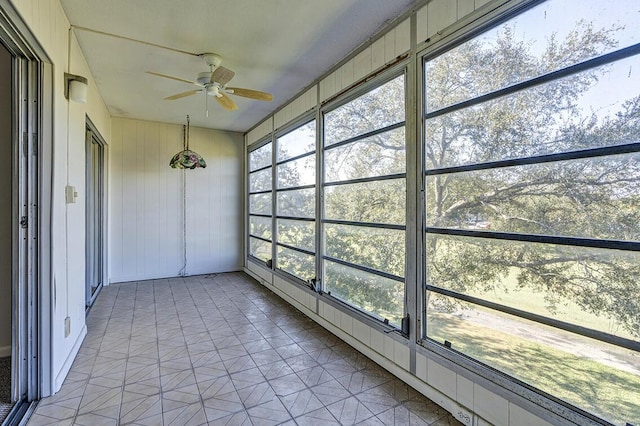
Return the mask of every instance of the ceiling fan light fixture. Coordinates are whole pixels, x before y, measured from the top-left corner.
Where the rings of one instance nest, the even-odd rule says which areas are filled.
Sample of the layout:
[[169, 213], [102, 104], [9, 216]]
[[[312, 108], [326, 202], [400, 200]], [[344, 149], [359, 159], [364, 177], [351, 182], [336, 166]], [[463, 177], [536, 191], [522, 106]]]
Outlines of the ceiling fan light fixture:
[[189, 149], [189, 117], [187, 114], [187, 125], [183, 127], [183, 150], [175, 154], [169, 162], [170, 167], [180, 169], [187, 169], [206, 168], [207, 164], [203, 157], [196, 152]]

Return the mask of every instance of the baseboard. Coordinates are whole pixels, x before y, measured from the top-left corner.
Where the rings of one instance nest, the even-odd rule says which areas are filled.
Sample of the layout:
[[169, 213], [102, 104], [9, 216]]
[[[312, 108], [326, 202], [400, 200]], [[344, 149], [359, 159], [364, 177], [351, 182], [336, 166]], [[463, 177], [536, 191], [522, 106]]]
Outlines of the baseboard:
[[[177, 278], [181, 276], [177, 272], [175, 273], [148, 274], [143, 276], [139, 275], [128, 275], [116, 276], [109, 279], [109, 284], [118, 284], [139, 281], [144, 281], [171, 278]], [[196, 269], [187, 271], [186, 277], [202, 275], [237, 272], [243, 271], [244, 266], [235, 266], [213, 271], [209, 269]]]
[[59, 391], [75, 359], [83, 341], [87, 333], [87, 329], [86, 325], [84, 325], [69, 354], [60, 370], [56, 376], [54, 384], [53, 392], [54, 394]]
[[0, 357], [7, 357], [12, 355], [12, 346], [10, 345], [8, 346], [4, 346], [0, 347]]

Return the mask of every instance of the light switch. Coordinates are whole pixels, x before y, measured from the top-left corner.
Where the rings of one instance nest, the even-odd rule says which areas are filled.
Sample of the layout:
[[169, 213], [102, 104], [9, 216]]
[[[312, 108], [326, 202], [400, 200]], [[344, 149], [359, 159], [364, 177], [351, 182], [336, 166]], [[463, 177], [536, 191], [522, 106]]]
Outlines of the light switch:
[[77, 192], [75, 187], [73, 186], [66, 186], [65, 191], [66, 199], [66, 203], [76, 203], [76, 201], [78, 196], [78, 192]]

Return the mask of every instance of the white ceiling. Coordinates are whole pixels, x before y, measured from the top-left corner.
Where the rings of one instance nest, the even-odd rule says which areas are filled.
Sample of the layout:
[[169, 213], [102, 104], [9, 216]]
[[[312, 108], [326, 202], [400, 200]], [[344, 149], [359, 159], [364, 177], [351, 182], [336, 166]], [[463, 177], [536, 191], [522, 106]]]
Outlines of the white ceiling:
[[[318, 78], [371, 36], [419, 0], [255, 0], [61, 0], [103, 98], [113, 116], [172, 123], [184, 123], [188, 113], [194, 126], [236, 131], [246, 131]], [[274, 95], [274, 102], [262, 102], [234, 96], [239, 110], [226, 112], [209, 96], [209, 117], [205, 117], [205, 95], [201, 94], [166, 102], [164, 97], [197, 88], [188, 84], [147, 74], [144, 71], [154, 71], [194, 81], [199, 72], [208, 71], [208, 66], [198, 57], [94, 32], [103, 32], [197, 54], [210, 52], [223, 56], [223, 65], [237, 73], [229, 85], [269, 92]]]

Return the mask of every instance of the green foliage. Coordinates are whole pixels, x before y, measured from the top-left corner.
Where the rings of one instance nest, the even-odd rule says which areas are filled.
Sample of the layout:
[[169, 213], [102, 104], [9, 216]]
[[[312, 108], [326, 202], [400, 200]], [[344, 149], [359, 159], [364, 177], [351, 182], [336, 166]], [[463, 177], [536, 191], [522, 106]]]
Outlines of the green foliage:
[[[489, 228], [494, 231], [618, 240], [638, 240], [640, 236], [640, 154], [632, 154], [591, 159], [431, 176], [427, 180], [427, 223], [431, 226], [465, 229]], [[427, 121], [427, 164], [434, 168], [571, 151], [634, 142], [640, 139], [640, 95], [627, 100], [613, 117], [600, 117], [593, 111], [584, 111], [584, 96], [614, 64], [576, 74]], [[428, 279], [430, 284], [463, 292], [489, 288], [499, 291], [502, 279], [516, 267], [519, 285], [545, 292], [548, 310], [552, 312], [562, 299], [576, 301], [584, 310], [616, 321], [635, 337], [640, 336], [640, 298], [628, 296], [640, 293], [638, 255], [594, 250], [567, 250], [536, 244], [491, 243], [432, 237], [427, 245]], [[512, 27], [504, 26], [493, 44], [470, 41], [428, 63], [427, 70], [427, 97], [430, 108], [439, 108], [594, 57], [616, 45], [615, 28], [595, 30], [591, 24], [580, 22], [562, 41], [553, 35], [542, 54], [534, 54], [529, 43], [516, 40]]]

